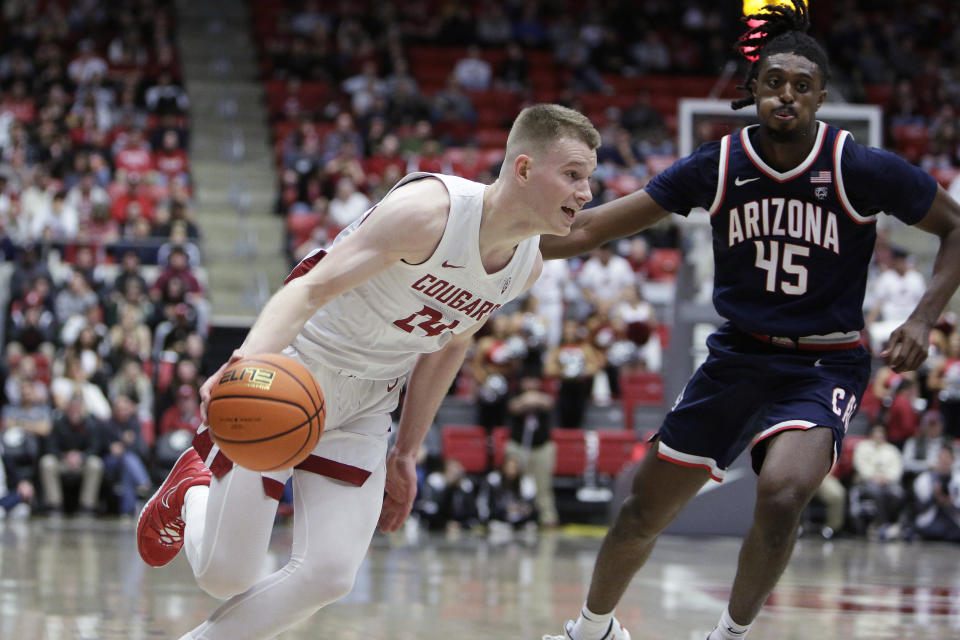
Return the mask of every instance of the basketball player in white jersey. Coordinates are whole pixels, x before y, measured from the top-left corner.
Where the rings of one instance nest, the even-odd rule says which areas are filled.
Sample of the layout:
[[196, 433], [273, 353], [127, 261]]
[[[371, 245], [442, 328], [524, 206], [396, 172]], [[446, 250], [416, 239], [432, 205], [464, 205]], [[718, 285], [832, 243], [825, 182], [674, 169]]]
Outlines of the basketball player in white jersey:
[[[261, 474], [236, 466], [212, 443], [205, 426], [140, 515], [137, 534], [140, 556], [151, 566], [167, 565], [183, 547], [199, 584], [209, 595], [228, 600], [183, 640], [248, 640], [274, 637], [350, 591], [377, 524], [386, 532], [397, 530], [410, 512], [416, 492], [415, 455], [460, 366], [472, 335], [497, 308], [529, 289], [542, 269], [538, 234], [566, 235], [578, 211], [592, 198], [588, 179], [595, 169], [599, 134], [584, 115], [557, 105], [537, 105], [521, 111], [509, 133], [505, 158], [498, 180], [488, 186], [452, 176], [419, 173], [407, 176], [377, 205], [339, 235], [328, 251], [317, 251], [305, 258], [264, 307], [239, 350], [201, 389], [205, 413], [212, 386], [229, 363], [254, 354], [282, 352], [304, 363], [317, 379], [327, 402], [326, 428], [311, 456], [294, 470]], [[295, 506], [292, 554], [288, 565], [266, 577], [261, 575], [280, 493], [292, 475]], [[387, 456], [390, 417], [405, 379], [409, 383], [396, 441]]]

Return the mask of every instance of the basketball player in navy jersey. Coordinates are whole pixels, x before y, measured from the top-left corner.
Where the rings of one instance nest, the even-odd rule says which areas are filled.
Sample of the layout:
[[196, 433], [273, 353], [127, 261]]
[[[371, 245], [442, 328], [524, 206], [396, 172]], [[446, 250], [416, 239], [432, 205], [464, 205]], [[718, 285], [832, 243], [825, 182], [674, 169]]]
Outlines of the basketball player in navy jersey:
[[612, 615], [633, 576], [647, 559], [659, 534], [709, 479], [720, 480], [737, 455], [749, 445], [759, 482], [753, 523], [742, 548], [728, 606], [708, 640], [743, 639], [789, 560], [801, 513], [837, 458], [847, 426], [856, 412], [870, 374], [870, 355], [859, 343], [867, 270], [875, 240], [875, 220], [882, 211], [941, 238], [929, 286], [908, 320], [894, 331], [883, 355], [897, 372], [917, 369], [926, 356], [929, 332], [960, 281], [960, 208], [930, 176], [891, 153], [859, 145], [849, 134], [814, 118], [827, 93], [828, 61], [822, 48], [804, 33], [809, 23], [805, 7], [795, 0], [792, 7], [772, 7], [750, 18], [764, 21], [741, 38], [738, 49], [757, 54], [743, 87], [750, 95], [734, 103], [734, 109], [756, 103], [758, 123], [717, 142], [706, 143], [652, 180], [643, 190], [580, 214], [569, 236], [542, 238], [544, 258], [568, 257], [647, 228], [674, 211], [684, 215], [699, 205], [710, 212], [715, 264], [714, 304], [727, 322], [708, 339], [709, 356], [688, 383], [659, 430], [654, 447], [639, 468], [632, 491], [601, 546], [583, 612], [553, 640], [629, 640], [630, 635]]
[[[318, 249], [305, 258], [268, 302], [230, 362], [260, 353], [284, 352], [307, 366], [324, 392], [327, 410], [324, 432], [309, 458], [294, 469], [260, 474], [235, 465], [215, 446], [205, 425], [143, 510], [137, 525], [138, 550], [145, 563], [158, 567], [170, 563], [183, 548], [198, 583], [206, 592], [227, 602], [180, 640], [256, 640], [273, 638], [349, 592], [378, 523], [383, 531], [396, 531], [408, 516], [416, 494], [415, 457], [442, 400], [460, 368], [472, 335], [496, 309], [527, 290], [540, 274], [539, 234], [567, 234], [579, 210], [592, 198], [588, 179], [595, 169], [600, 136], [585, 115], [558, 105], [535, 105], [522, 110], [510, 131], [500, 175], [490, 186], [453, 176], [422, 173], [407, 175], [377, 205], [339, 235], [327, 250]], [[292, 477], [295, 509], [291, 558], [287, 564], [269, 576], [262, 575], [283, 482]], [[387, 441], [403, 381], [410, 378], [393, 448], [387, 453]], [[225, 369], [226, 364], [200, 388], [206, 411], [212, 388]]]

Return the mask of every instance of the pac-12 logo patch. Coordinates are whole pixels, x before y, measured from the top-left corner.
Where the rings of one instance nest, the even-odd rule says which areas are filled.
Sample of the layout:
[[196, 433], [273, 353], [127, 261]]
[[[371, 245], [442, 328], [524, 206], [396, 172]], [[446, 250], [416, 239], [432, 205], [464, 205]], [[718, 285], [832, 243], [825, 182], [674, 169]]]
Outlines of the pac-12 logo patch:
[[821, 200], [827, 199], [828, 193], [828, 187], [824, 186], [819, 186], [821, 187], [816, 187], [814, 192], [816, 197]]
[[504, 279], [501, 290], [501, 295], [504, 294], [511, 284], [512, 278], [508, 276], [508, 277]]

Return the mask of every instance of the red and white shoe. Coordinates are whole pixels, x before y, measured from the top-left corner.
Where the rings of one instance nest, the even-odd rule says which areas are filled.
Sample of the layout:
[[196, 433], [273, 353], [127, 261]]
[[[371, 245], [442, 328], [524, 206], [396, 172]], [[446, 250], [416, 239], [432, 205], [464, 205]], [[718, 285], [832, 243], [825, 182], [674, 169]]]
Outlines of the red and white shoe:
[[142, 559], [150, 566], [157, 567], [166, 565], [178, 554], [183, 544], [183, 532], [185, 523], [182, 517], [182, 511], [185, 494], [190, 487], [210, 484], [211, 474], [195, 450], [190, 446], [180, 456], [166, 479], [157, 491], [143, 507], [138, 520], [137, 529], [138, 550]]

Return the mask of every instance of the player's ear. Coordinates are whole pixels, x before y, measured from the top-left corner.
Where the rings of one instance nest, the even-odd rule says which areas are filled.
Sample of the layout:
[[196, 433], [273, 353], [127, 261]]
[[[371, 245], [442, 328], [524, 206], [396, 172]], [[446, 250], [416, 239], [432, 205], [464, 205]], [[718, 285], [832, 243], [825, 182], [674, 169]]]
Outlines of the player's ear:
[[828, 92], [826, 89], [822, 89], [819, 94], [816, 106], [816, 111], [820, 108], [824, 102], [827, 96]]
[[519, 154], [514, 162], [514, 176], [516, 180], [522, 184], [524, 184], [528, 181], [532, 162], [531, 157], [525, 154]]

